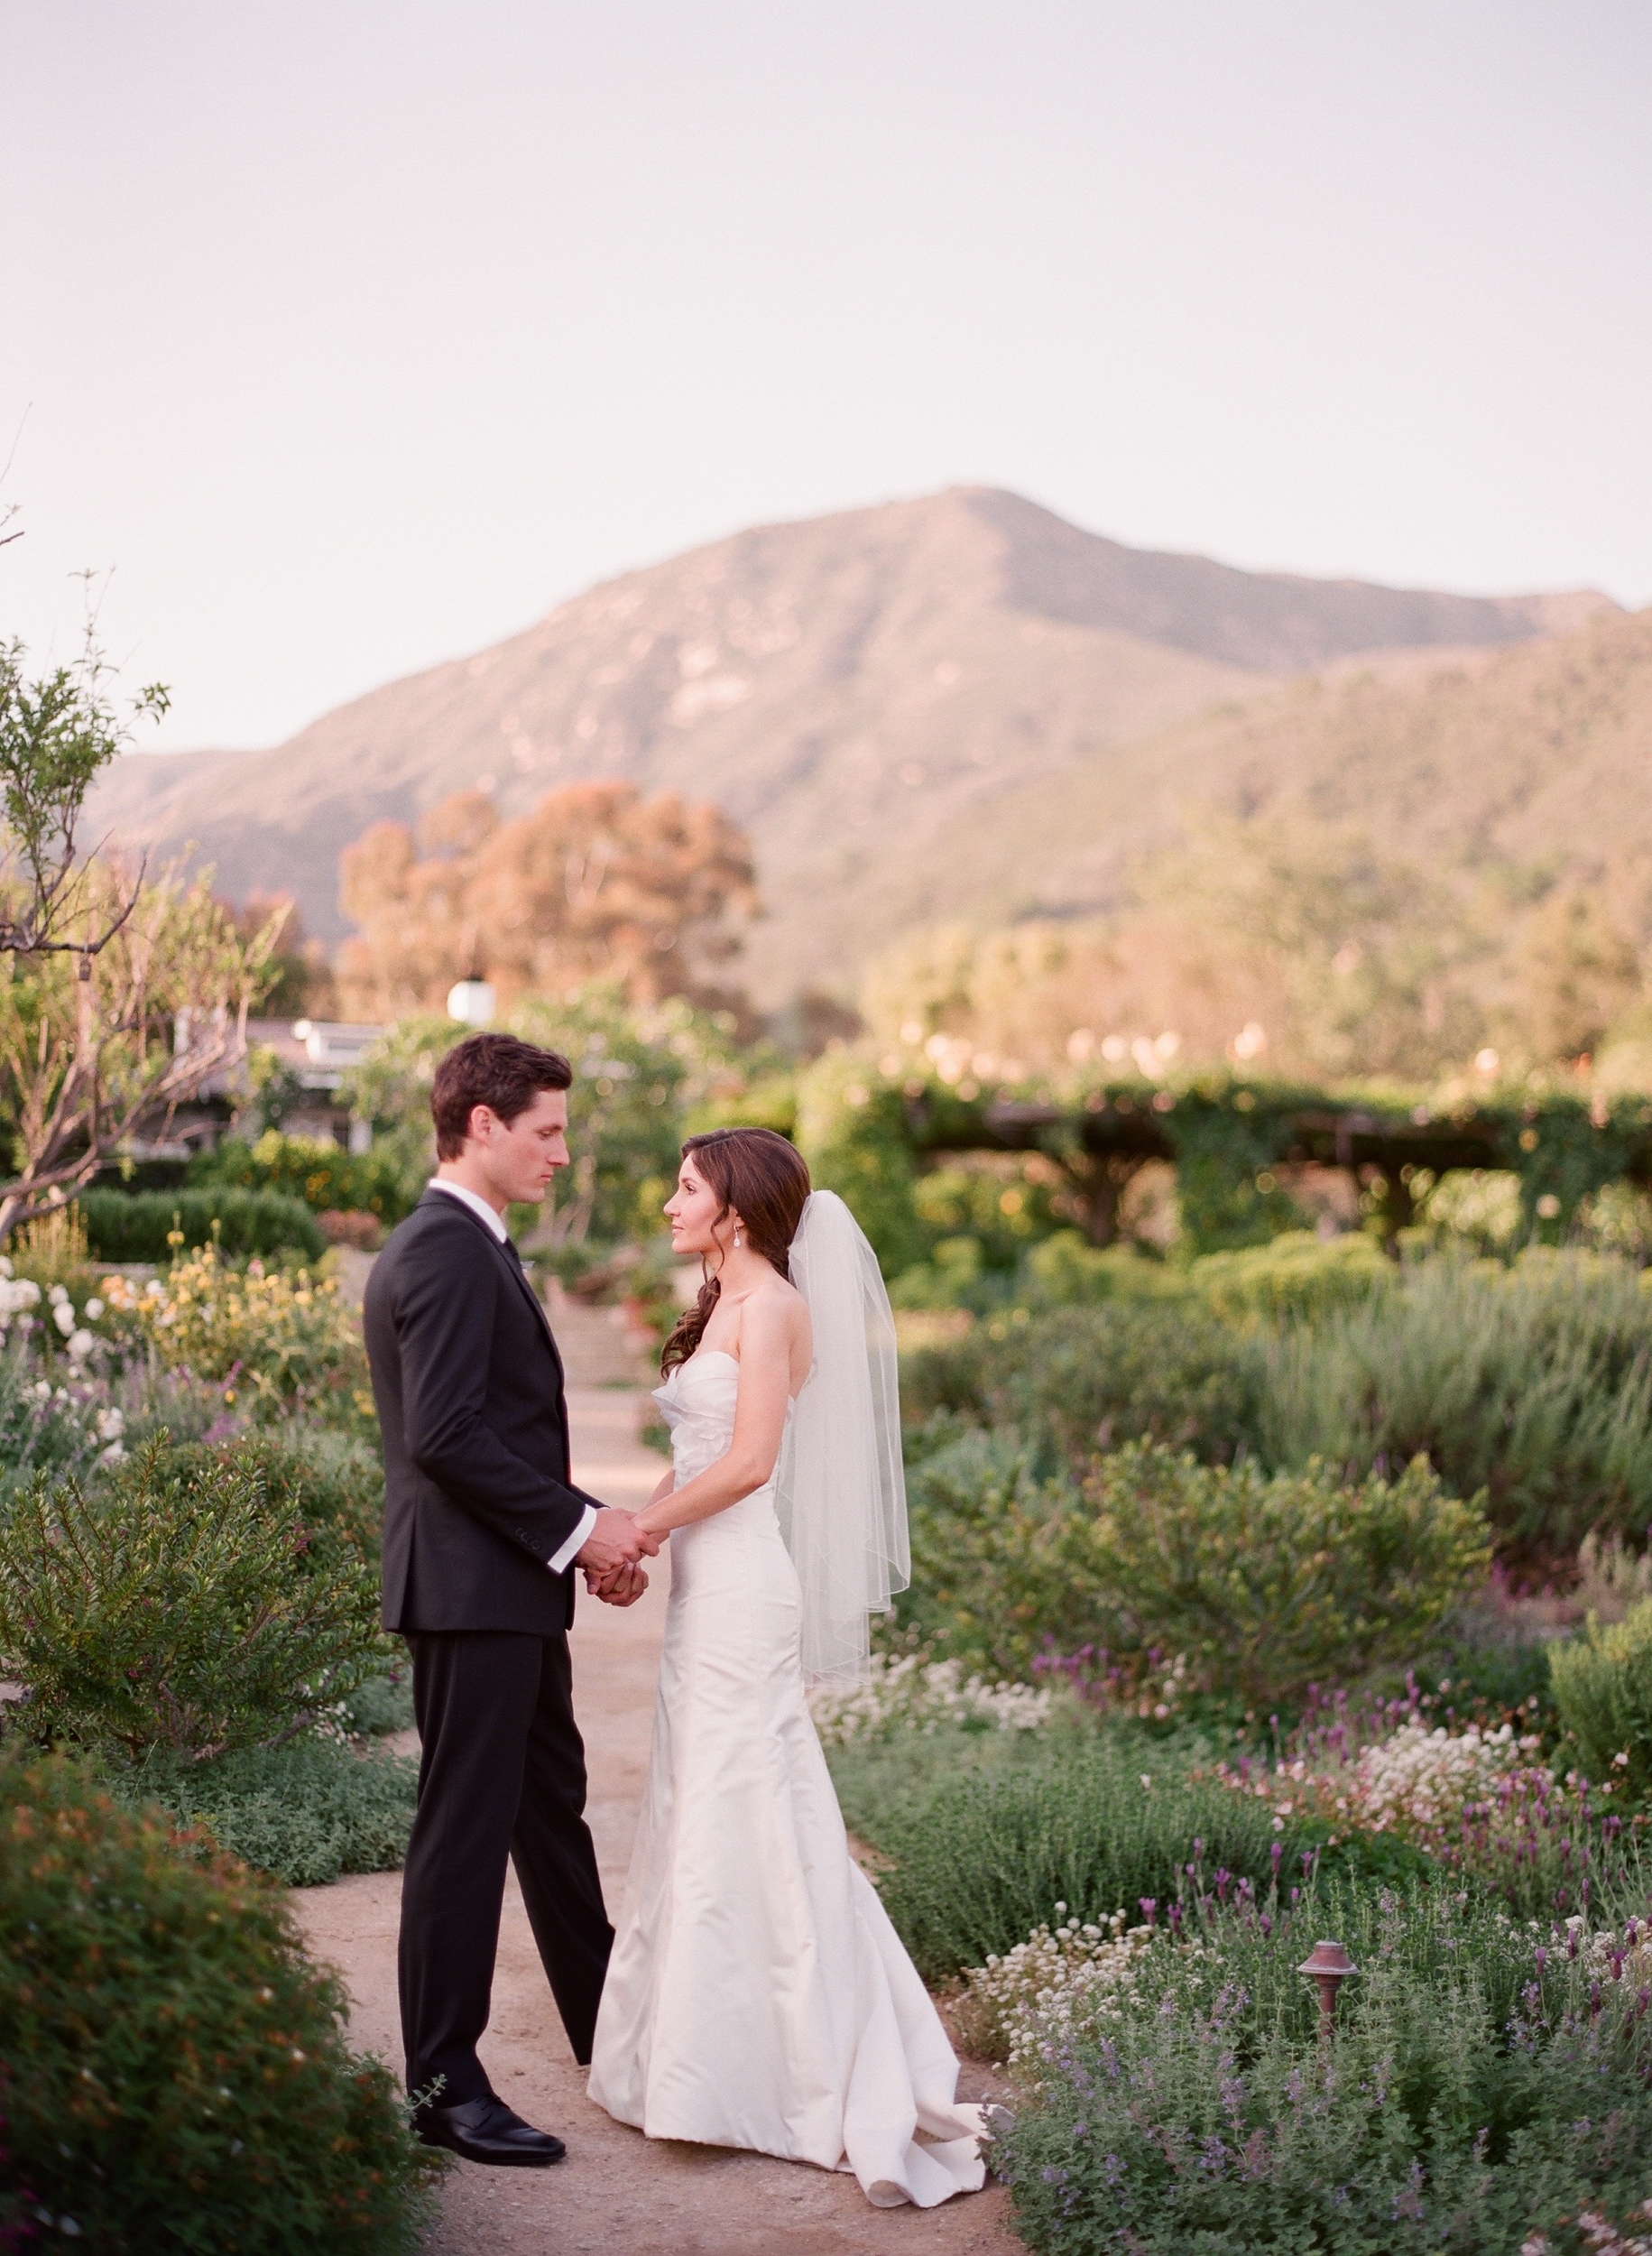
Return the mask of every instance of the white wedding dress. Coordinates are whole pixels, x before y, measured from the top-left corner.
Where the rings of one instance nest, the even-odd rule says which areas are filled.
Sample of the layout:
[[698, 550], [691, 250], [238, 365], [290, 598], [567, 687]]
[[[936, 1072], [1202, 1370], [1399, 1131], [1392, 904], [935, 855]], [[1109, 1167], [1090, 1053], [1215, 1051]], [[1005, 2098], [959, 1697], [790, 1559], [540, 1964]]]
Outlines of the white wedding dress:
[[[852, 1860], [829, 1772], [807, 1706], [799, 1653], [799, 1584], [777, 1521], [772, 1482], [724, 1511], [672, 1533], [670, 1588], [649, 1780], [595, 2041], [589, 2092], [613, 2116], [655, 2137], [741, 2148], [854, 2173], [872, 2204], [932, 2205], [983, 2184], [981, 2110], [955, 2102], [957, 2065], [937, 2012], [871, 1884]], [[724, 1454], [732, 1438], [740, 1367], [732, 1355], [700, 1350], [654, 1396], [671, 1426], [676, 1484], [681, 1486]]]

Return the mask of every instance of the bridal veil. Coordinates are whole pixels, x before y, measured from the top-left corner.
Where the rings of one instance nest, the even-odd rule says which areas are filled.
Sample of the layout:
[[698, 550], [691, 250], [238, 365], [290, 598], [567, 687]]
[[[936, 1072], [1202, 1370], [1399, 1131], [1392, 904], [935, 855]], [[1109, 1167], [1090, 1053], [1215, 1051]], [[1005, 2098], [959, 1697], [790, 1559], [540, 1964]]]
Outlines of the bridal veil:
[[801, 1586], [801, 1668], [809, 1682], [854, 1682], [869, 1673], [869, 1613], [889, 1610], [892, 1595], [909, 1582], [909, 1550], [900, 1437], [896, 1341], [890, 1302], [873, 1251], [842, 1198], [827, 1189], [811, 1193], [789, 1253], [791, 1279], [808, 1307], [813, 1335], [813, 1365], [790, 1416], [775, 1487], [779, 1523]]

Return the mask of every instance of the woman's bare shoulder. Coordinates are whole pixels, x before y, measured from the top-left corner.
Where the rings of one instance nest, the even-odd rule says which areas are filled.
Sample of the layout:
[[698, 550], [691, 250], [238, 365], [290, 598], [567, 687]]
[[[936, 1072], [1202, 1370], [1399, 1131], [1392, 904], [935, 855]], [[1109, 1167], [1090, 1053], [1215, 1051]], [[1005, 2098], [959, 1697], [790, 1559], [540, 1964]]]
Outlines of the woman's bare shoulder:
[[757, 1285], [743, 1299], [743, 1315], [749, 1324], [754, 1318], [761, 1327], [794, 1329], [799, 1322], [807, 1322], [807, 1306], [800, 1292], [790, 1281], [775, 1273]]

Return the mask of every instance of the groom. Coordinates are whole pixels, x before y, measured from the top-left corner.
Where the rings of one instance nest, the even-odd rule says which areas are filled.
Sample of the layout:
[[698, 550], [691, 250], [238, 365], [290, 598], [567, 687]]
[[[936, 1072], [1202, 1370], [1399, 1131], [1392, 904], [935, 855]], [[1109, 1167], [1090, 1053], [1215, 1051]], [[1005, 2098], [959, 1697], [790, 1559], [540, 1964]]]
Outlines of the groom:
[[417, 1209], [392, 1234], [371, 1272], [364, 1323], [384, 1450], [383, 1624], [408, 1641], [422, 1751], [417, 1809], [405, 1867], [400, 1943], [400, 1995], [410, 2094], [440, 2086], [414, 2116], [419, 2136], [476, 2161], [535, 2166], [560, 2159], [562, 2141], [529, 2125], [494, 2094], [475, 2048], [487, 2023], [507, 1855], [513, 1861], [538, 1947], [577, 2060], [587, 2063], [612, 1937], [586, 1824], [584, 1748], [573, 1715], [568, 1639], [577, 1566], [609, 1603], [630, 1604], [647, 1586], [639, 1560], [660, 1548], [625, 1512], [604, 1506], [571, 1484], [562, 1367], [548, 1322], [504, 1229], [507, 1205], [540, 1202], [569, 1157], [566, 1139], [571, 1068], [563, 1058], [504, 1034], [478, 1033], [459, 1043], [438, 1066], [431, 1097], [439, 1165]]

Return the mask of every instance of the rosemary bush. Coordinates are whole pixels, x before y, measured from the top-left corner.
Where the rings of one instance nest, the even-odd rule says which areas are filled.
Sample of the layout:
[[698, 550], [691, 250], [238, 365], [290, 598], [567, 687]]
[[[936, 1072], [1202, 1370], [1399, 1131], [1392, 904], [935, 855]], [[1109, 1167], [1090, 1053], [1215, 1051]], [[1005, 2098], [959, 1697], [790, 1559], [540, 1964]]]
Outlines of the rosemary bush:
[[1629, 1263], [1610, 1258], [1533, 1250], [1512, 1267], [1435, 1256], [1407, 1270], [1398, 1288], [1283, 1331], [1263, 1345], [1267, 1371], [1257, 1431], [1260, 1455], [1271, 1465], [1299, 1464], [1316, 1455], [1358, 1472], [1426, 1456], [1449, 1488], [1467, 1496], [1482, 1492], [1500, 1555], [1537, 1566], [1568, 1558], [1591, 1530], [1620, 1530], [1639, 1539], [1652, 1518], [1652, 1301]]
[[1079, 1466], [1095, 1452], [1131, 1439], [1153, 1439], [1192, 1450], [1204, 1460], [1228, 1462], [1253, 1433], [1261, 1364], [1258, 1348], [1195, 1305], [1182, 1301], [1122, 1299], [1064, 1309], [1021, 1323], [1001, 1319], [977, 1324], [963, 1340], [905, 1357], [901, 1375], [905, 1416], [915, 1428], [944, 1412], [938, 1431], [948, 1438], [960, 1426], [1024, 1428], [1038, 1447], [1044, 1473], [1062, 1463]]
[[1000, 1773], [948, 1779], [923, 1795], [891, 1799], [882, 1818], [863, 1806], [851, 1814], [892, 1863], [877, 1880], [883, 1903], [925, 1977], [940, 1980], [1011, 1948], [1063, 1903], [1075, 1919], [1103, 1922], [1122, 1907], [1133, 1919], [1144, 1900], [1168, 1905], [1189, 1863], [1267, 1888], [1277, 1873], [1300, 1878], [1304, 1856], [1312, 1860], [1325, 1831], [1297, 1826], [1216, 1782], [1188, 1780], [1173, 1761], [1154, 1765], [1144, 1741], [1109, 1736], [1062, 1744], [1057, 1760]]
[[0, 1672], [29, 1687], [21, 1725], [34, 1740], [113, 1748], [137, 1761], [157, 1747], [188, 1754], [259, 1743], [301, 1731], [383, 1665], [376, 1576], [355, 1554], [300, 1570], [301, 1529], [272, 1517], [263, 1481], [229, 1460], [187, 1479], [168, 1469], [165, 1448], [156, 1443], [88, 1493], [71, 1480], [55, 1487], [42, 1481], [17, 1501], [0, 1535]]

